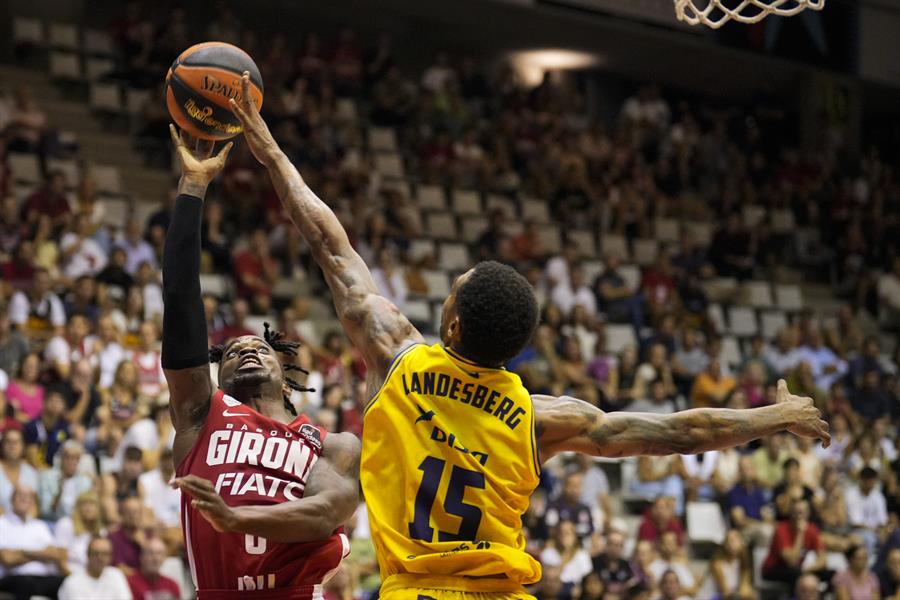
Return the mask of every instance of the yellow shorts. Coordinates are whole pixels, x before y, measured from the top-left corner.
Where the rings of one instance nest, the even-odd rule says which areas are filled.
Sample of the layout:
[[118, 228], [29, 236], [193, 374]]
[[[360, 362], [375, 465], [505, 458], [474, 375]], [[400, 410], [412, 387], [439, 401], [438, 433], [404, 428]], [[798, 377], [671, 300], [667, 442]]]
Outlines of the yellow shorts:
[[[427, 582], [421, 580], [425, 577], [405, 574], [389, 577], [382, 586], [379, 597], [384, 600], [535, 600], [534, 596], [527, 593], [522, 586], [505, 579], [499, 580], [490, 578], [476, 579], [427, 576]], [[414, 583], [424, 584], [428, 587], [414, 587]]]
[[380, 593], [379, 598], [386, 600], [535, 600], [534, 596], [524, 593], [484, 592], [472, 592], [424, 588], [396, 588], [385, 593]]

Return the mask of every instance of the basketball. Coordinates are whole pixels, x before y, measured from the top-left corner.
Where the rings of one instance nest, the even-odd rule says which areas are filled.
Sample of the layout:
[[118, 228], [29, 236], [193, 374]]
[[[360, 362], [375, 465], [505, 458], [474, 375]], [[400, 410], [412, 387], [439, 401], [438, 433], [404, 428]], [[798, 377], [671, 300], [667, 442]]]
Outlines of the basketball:
[[261, 109], [263, 100], [263, 85], [259, 69], [251, 57], [238, 47], [224, 42], [206, 42], [192, 46], [183, 52], [173, 63], [166, 76], [166, 101], [168, 110], [173, 120], [180, 128], [196, 138], [217, 141], [233, 137], [241, 132], [241, 125], [229, 108], [229, 99], [241, 100], [241, 76], [245, 71], [249, 72], [252, 101]]

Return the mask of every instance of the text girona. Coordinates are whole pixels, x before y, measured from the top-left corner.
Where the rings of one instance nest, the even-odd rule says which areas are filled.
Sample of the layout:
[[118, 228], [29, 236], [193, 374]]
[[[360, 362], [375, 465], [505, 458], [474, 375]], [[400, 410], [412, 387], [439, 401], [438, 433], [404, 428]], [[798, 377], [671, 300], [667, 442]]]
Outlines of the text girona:
[[214, 466], [228, 464], [248, 464], [281, 471], [293, 475], [302, 481], [315, 461], [315, 456], [307, 445], [295, 439], [287, 439], [281, 436], [294, 436], [289, 433], [284, 433], [274, 430], [265, 435], [261, 432], [218, 430], [211, 435], [206, 458], [207, 465]]

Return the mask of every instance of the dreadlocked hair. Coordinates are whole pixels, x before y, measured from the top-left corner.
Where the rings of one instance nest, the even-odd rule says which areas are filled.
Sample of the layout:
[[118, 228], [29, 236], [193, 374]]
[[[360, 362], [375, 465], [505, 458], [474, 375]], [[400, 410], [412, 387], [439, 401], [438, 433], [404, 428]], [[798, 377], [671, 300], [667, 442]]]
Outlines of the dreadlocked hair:
[[[271, 330], [269, 322], [264, 322], [264, 333], [263, 338], [275, 352], [291, 357], [296, 356], [301, 343], [285, 340], [285, 332]], [[220, 363], [223, 357], [226, 346], [225, 344], [219, 344], [209, 347], [209, 362], [214, 363]], [[284, 381], [288, 388], [301, 392], [314, 392], [314, 388], [308, 388], [285, 374]], [[308, 371], [293, 363], [283, 363], [282, 366], [285, 372], [299, 372], [308, 375]], [[290, 395], [286, 392], [283, 396], [285, 409], [293, 415], [297, 415], [296, 409], [290, 401]]]

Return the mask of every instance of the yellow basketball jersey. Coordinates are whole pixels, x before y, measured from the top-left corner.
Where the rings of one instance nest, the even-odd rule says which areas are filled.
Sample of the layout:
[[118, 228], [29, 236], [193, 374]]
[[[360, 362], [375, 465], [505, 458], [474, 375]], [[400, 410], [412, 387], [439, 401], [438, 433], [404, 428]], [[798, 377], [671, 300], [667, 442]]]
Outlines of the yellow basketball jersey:
[[514, 591], [541, 578], [540, 564], [526, 552], [521, 520], [540, 475], [535, 439], [532, 401], [518, 376], [505, 370], [480, 367], [439, 344], [431, 346], [420, 344], [407, 348], [394, 359], [385, 382], [366, 408], [363, 438], [361, 481], [385, 590], [398, 585], [476, 591]]

